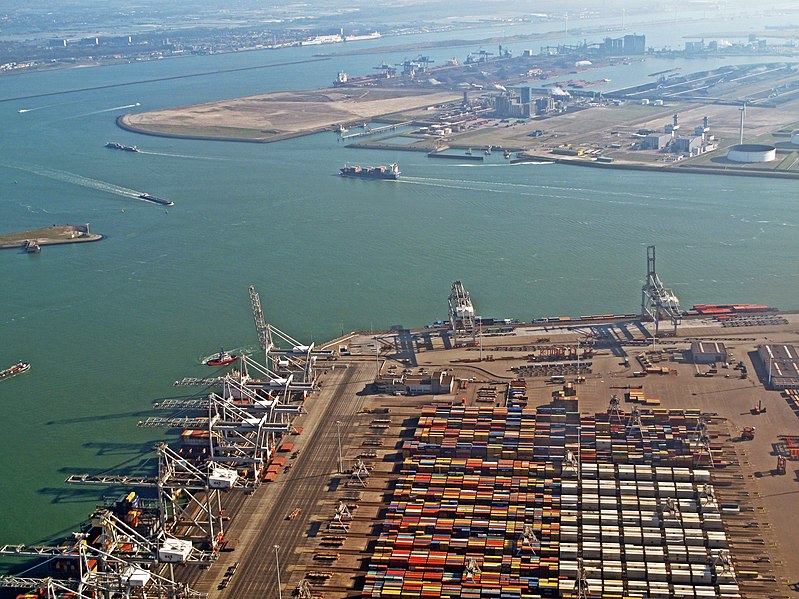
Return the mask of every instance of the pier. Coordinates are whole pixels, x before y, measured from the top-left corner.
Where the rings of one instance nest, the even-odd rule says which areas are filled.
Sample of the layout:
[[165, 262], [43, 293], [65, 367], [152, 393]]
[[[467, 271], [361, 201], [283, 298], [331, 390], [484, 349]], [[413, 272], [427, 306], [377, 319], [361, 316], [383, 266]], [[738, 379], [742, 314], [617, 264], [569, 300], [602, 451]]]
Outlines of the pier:
[[28, 249], [39, 246], [92, 242], [104, 239], [104, 235], [91, 233], [88, 224], [84, 225], [55, 225], [43, 228], [12, 233], [0, 234], [0, 249], [24, 248]]
[[367, 128], [362, 131], [346, 135], [341, 136], [341, 140], [346, 140], [378, 134], [380, 133], [393, 131], [400, 128], [413, 125], [413, 121], [405, 121], [398, 123], [390, 124], [373, 128]]

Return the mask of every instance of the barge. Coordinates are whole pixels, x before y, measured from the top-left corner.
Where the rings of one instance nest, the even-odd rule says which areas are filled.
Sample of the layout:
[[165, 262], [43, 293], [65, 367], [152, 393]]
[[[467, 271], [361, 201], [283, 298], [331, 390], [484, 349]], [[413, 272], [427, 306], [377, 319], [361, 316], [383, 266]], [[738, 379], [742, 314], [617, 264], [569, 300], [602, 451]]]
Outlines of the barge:
[[13, 377], [18, 374], [25, 372], [30, 369], [31, 366], [29, 362], [20, 361], [6, 369], [0, 371], [0, 380]]
[[157, 197], [147, 193], [142, 193], [137, 196], [142, 200], [161, 205], [166, 206], [173, 206], [174, 202], [173, 201]]

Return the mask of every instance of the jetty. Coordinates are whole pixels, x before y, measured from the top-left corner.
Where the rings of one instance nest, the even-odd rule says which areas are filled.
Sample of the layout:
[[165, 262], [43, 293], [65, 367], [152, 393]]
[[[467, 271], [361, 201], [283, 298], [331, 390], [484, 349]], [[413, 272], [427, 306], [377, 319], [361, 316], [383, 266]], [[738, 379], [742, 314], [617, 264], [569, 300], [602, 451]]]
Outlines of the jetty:
[[413, 125], [413, 121], [406, 121], [372, 128], [368, 127], [361, 131], [341, 136], [341, 139], [350, 139], [373, 135], [376, 134], [393, 131], [400, 128]]
[[41, 246], [74, 243], [80, 243], [98, 241], [104, 239], [105, 235], [92, 233], [88, 223], [84, 225], [53, 225], [45, 228], [0, 234], [0, 249], [22, 248], [30, 252], [31, 248], [41, 248]]

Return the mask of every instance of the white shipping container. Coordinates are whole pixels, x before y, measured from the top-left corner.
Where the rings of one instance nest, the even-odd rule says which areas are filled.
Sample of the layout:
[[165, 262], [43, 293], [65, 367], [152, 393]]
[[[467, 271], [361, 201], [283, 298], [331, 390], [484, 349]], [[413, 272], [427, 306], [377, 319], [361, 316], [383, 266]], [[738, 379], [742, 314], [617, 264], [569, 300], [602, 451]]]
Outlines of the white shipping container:
[[668, 576], [667, 571], [664, 564], [660, 564], [656, 565], [647, 563], [647, 580], [651, 582], [665, 582], [668, 580]]
[[655, 478], [659, 481], [672, 481], [673, 477], [672, 468], [668, 467], [655, 467]]
[[692, 498], [696, 495], [696, 491], [694, 485], [688, 482], [675, 482], [676, 488], [676, 497], [681, 498]]
[[628, 580], [633, 581], [642, 581], [646, 580], [646, 564], [642, 561], [634, 561], [636, 562], [627, 561], [625, 565]]
[[680, 584], [686, 584], [691, 583], [691, 569], [689, 565], [685, 564], [671, 564], [671, 580], [675, 585]]
[[625, 546], [625, 554], [627, 559], [633, 561], [644, 562], [644, 547], [637, 545]]
[[688, 553], [688, 563], [697, 563], [702, 564], [707, 563], [708, 557], [707, 550], [703, 547], [687, 547]]
[[709, 470], [701, 469], [693, 470], [692, 475], [693, 481], [697, 483], [706, 483], [710, 482], [711, 478]]

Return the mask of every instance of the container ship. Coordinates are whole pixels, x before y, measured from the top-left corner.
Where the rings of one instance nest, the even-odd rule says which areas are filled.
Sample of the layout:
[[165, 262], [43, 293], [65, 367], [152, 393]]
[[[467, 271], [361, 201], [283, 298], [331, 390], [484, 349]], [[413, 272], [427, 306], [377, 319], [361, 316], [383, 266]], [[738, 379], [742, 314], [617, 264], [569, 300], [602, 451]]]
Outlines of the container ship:
[[341, 176], [348, 177], [376, 179], [382, 179], [395, 180], [399, 179], [401, 173], [396, 162], [388, 166], [369, 167], [353, 166], [346, 166], [340, 169]]
[[138, 152], [140, 151], [137, 146], [128, 146], [115, 142], [108, 142], [105, 146], [106, 148], [113, 149], [121, 150], [131, 152]]

